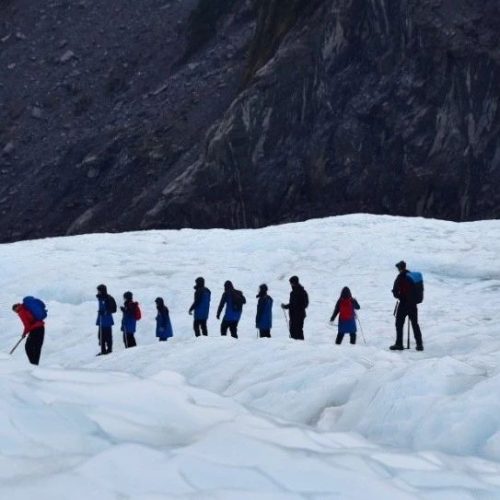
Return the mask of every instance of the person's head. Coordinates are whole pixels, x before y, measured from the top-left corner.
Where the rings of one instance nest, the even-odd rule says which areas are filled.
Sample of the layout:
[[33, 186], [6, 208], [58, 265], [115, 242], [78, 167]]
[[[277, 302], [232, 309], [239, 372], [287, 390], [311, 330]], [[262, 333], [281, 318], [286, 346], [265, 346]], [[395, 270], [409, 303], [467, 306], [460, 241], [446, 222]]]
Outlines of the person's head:
[[107, 295], [107, 289], [106, 285], [102, 284], [101, 284], [97, 286], [97, 289], [98, 295], [104, 296]]
[[297, 286], [299, 283], [299, 278], [296, 276], [292, 276], [289, 280], [290, 283], [292, 287]]
[[162, 297], [157, 297], [155, 300], [155, 302], [158, 310], [159, 309], [163, 309], [165, 307], [164, 300]]
[[17, 304], [13, 304], [12, 309], [13, 311], [17, 313], [19, 309], [21, 306], [21, 304], [19, 303], [15, 303]]
[[132, 292], [128, 291], [123, 294], [123, 298], [126, 300], [132, 300], [133, 296]]
[[402, 260], [397, 263], [396, 263], [395, 267], [397, 268], [400, 273], [405, 271], [406, 269], [406, 262]]
[[205, 285], [205, 279], [202, 277], [197, 277], [195, 281], [195, 287], [193, 288], [203, 288]]
[[262, 297], [266, 295], [268, 291], [268, 286], [265, 284], [261, 284], [259, 287], [259, 291], [256, 297], [257, 298]]
[[341, 292], [341, 298], [352, 298], [352, 295], [350, 290], [349, 287], [343, 287], [342, 291]]
[[224, 283], [224, 287], [225, 291], [230, 291], [234, 289], [234, 287], [231, 281], [230, 282], [229, 280]]

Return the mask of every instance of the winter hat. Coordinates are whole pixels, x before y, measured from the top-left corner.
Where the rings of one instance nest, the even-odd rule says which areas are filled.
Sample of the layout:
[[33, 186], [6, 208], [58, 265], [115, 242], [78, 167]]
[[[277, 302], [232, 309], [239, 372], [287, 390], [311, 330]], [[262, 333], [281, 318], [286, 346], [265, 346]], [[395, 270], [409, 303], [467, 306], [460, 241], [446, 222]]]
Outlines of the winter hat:
[[164, 306], [164, 299], [161, 297], [157, 297], [155, 300], [155, 302], [157, 305], [158, 306]]
[[290, 284], [295, 285], [299, 284], [299, 278], [296, 276], [292, 276], [289, 280]]
[[224, 284], [224, 289], [226, 290], [230, 290], [234, 289], [234, 287], [231, 281], [226, 281]]
[[102, 293], [106, 294], [107, 293], [107, 289], [106, 285], [102, 284], [101, 284], [97, 286], [97, 290]]
[[133, 296], [132, 292], [128, 291], [123, 294], [123, 298], [126, 300], [132, 300]]
[[400, 271], [406, 269], [406, 262], [402, 260], [395, 265]]
[[257, 298], [259, 298], [267, 293], [268, 289], [268, 286], [265, 284], [261, 284], [259, 287], [259, 292], [256, 297]]
[[205, 285], [205, 279], [202, 277], [197, 277], [195, 281], [196, 285], [202, 287]]

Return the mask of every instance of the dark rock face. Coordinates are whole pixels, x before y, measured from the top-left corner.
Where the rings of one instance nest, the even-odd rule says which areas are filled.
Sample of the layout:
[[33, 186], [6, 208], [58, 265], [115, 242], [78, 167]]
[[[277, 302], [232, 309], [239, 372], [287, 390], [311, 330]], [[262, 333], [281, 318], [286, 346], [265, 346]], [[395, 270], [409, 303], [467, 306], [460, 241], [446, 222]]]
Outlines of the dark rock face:
[[360, 211], [466, 220], [500, 216], [500, 109], [500, 7], [497, 0], [284, 0], [224, 1], [197, 43], [190, 33], [194, 13], [208, 7], [206, 1], [55, 1], [44, 6], [28, 0], [10, 0], [0, 8], [0, 204], [2, 240], [84, 232], [175, 227], [252, 227], [312, 217]]

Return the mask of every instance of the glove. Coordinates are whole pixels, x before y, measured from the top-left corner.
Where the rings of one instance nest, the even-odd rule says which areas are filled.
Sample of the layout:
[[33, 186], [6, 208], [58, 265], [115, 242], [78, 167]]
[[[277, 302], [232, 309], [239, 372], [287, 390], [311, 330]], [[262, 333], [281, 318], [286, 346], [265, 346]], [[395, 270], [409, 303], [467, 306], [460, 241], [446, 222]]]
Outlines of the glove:
[[286, 305], [285, 304], [281, 304], [281, 308], [284, 309], [286, 309]]
[[127, 309], [123, 306], [120, 307], [120, 308], [122, 312], [125, 312], [126, 310]]
[[216, 317], [217, 319], [218, 321], [220, 319], [220, 315], [218, 313]]
[[192, 315], [193, 310], [192, 312], [191, 308], [188, 312], [189, 315]]

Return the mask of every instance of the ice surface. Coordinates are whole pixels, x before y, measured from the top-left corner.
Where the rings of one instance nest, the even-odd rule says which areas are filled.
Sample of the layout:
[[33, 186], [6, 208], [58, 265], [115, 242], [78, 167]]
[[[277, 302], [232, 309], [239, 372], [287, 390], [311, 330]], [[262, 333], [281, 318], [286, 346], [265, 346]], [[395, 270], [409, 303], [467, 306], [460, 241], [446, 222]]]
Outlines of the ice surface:
[[[0, 351], [7, 353], [20, 335], [20, 323], [9, 307], [25, 295], [39, 295], [48, 305], [47, 333], [40, 368], [29, 367], [21, 346], [12, 357], [0, 353], [0, 498], [243, 498], [500, 498], [500, 337], [495, 317], [500, 308], [500, 222], [457, 224], [439, 221], [356, 215], [250, 231], [157, 231], [116, 235], [91, 235], [1, 245], [2, 285], [0, 292], [3, 333], [0, 339]], [[396, 263], [403, 257], [412, 269], [425, 273], [425, 301], [419, 309], [426, 351], [388, 352], [394, 338], [392, 285]], [[103, 282], [119, 302], [124, 291], [132, 290], [144, 313], [137, 332], [138, 347], [125, 351], [116, 327], [114, 354], [96, 358], [97, 347], [95, 286]], [[327, 323], [341, 288], [347, 284], [361, 305], [360, 317], [367, 345], [359, 334], [359, 345], [334, 346], [335, 328]], [[290, 341], [279, 304], [288, 300], [288, 277], [297, 273], [311, 296], [303, 344]], [[219, 337], [215, 311], [226, 278], [243, 290], [248, 300], [240, 325], [240, 340]], [[188, 309], [192, 302], [194, 278], [203, 274], [213, 294], [208, 338], [194, 339]], [[266, 281], [275, 300], [273, 339], [257, 340], [254, 325], [257, 288]], [[175, 338], [159, 345], [154, 335], [154, 298], [162, 295], [170, 308]]]

